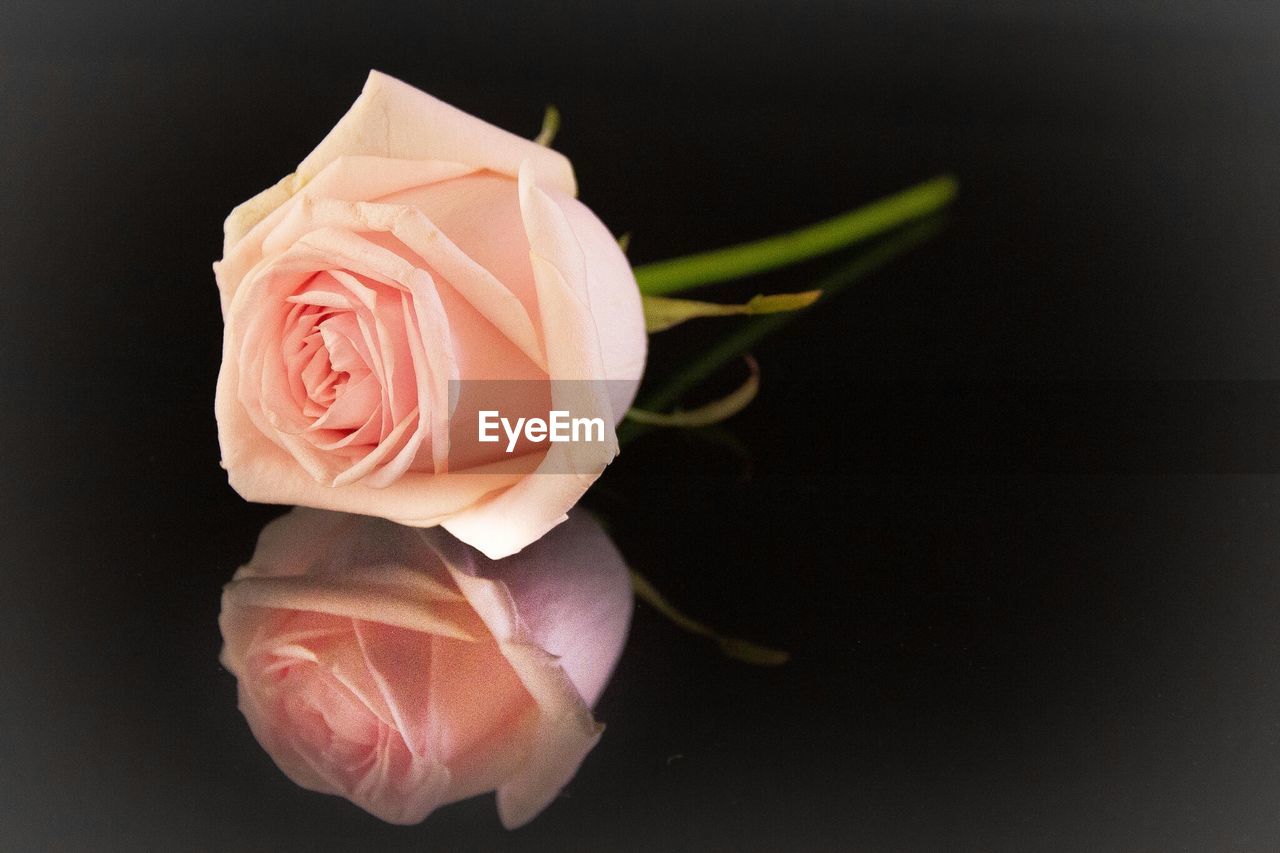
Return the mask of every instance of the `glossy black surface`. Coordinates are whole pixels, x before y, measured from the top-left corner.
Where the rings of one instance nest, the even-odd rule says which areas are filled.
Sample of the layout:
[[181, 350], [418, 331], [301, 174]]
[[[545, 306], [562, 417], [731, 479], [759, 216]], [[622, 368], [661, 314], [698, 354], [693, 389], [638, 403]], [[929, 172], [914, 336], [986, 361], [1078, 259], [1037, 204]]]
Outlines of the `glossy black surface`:
[[[407, 4], [383, 11], [341, 2], [167, 4], [145, 0], [116, 8], [68, 2], [0, 6], [0, 458], [4, 479], [0, 545], [0, 846], [13, 850], [1276, 850], [1280, 845], [1280, 516], [1271, 381], [1280, 378], [1280, 14], [1270, 7], [1186, 3], [873, 3]], [[370, 66], [387, 71], [506, 128], [532, 136], [548, 101], [565, 116], [558, 146], [575, 160], [583, 196], [642, 262], [800, 226], [944, 170], [958, 175], [963, 193], [936, 237], [756, 346], [765, 384], [756, 405], [712, 437], [650, 435], [630, 446], [589, 499], [632, 562], [685, 609], [727, 630], [791, 649], [793, 662], [769, 671], [733, 663], [641, 606], [619, 670], [597, 710], [610, 729], [561, 799], [525, 830], [505, 833], [487, 796], [442, 810], [418, 828], [388, 827], [342, 801], [295, 789], [258, 748], [235, 707], [233, 680], [218, 666], [218, 593], [276, 509], [241, 502], [220, 471], [212, 405], [221, 325], [211, 271], [229, 208], [291, 170], [354, 99]], [[1107, 420], [1118, 394], [1100, 379], [1165, 382], [1157, 461], [1142, 455], [1152, 426], [1131, 410], [1121, 442]], [[707, 321], [656, 341], [652, 371], [659, 378], [734, 321]], [[1062, 422], [1076, 407], [1049, 408], [1050, 450], [1031, 432], [1047, 381], [1083, 382], [1080, 432]], [[853, 256], [846, 255], [719, 291], [800, 290]], [[1188, 380], [1224, 380], [1230, 404], [1199, 400]], [[866, 405], [867, 386], [916, 394], [911, 405]], [[993, 402], [957, 394], [965, 383], [996, 384]], [[923, 383], [953, 402], [921, 405]], [[1073, 436], [1106, 452], [1076, 454]], [[1009, 395], [1034, 411], [1010, 416]]]

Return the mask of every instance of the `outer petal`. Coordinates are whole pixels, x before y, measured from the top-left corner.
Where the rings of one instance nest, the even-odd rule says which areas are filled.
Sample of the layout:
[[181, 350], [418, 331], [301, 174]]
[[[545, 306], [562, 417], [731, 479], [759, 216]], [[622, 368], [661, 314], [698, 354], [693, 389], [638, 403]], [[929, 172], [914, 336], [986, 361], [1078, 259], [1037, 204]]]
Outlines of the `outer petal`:
[[[329, 199], [353, 202], [373, 200], [409, 189], [432, 185], [475, 172], [474, 167], [455, 162], [394, 160], [378, 157], [353, 155], [336, 158], [303, 187], [293, 185], [294, 175], [236, 208], [224, 224], [224, 257], [214, 264], [224, 314], [241, 280], [262, 257], [264, 243], [295, 207], [310, 199]], [[245, 225], [251, 221], [255, 223], [246, 232]], [[271, 196], [273, 200], [263, 200], [263, 196]]]
[[599, 341], [608, 343], [601, 350], [605, 379], [609, 380], [609, 393], [616, 423], [620, 422], [633, 401], [644, 370], [648, 342], [639, 290], [631, 267], [615, 238], [598, 218], [584, 205], [574, 198], [554, 190], [546, 193], [562, 210], [584, 256], [589, 302]]
[[593, 515], [577, 507], [569, 512], [567, 521], [513, 557], [484, 565], [482, 576], [502, 583], [508, 588], [515, 608], [533, 643], [556, 656], [587, 705], [595, 705], [623, 649], [634, 605], [628, 565]]
[[264, 527], [251, 561], [239, 570], [224, 590], [221, 622], [225, 641], [224, 664], [237, 675], [249, 642], [241, 616], [246, 608], [259, 607], [310, 611], [369, 621], [471, 641], [486, 633], [446, 574], [436, 551], [424, 541], [420, 531], [377, 519], [297, 508]]
[[528, 236], [546, 347], [554, 408], [573, 412], [574, 416], [601, 417], [610, 425], [605, 443], [552, 444], [537, 469], [519, 483], [470, 509], [442, 521], [447, 530], [497, 560], [520, 550], [566, 519], [565, 512], [576, 503], [617, 453], [611, 402], [608, 398], [600, 341], [591, 312], [589, 284], [583, 252], [561, 207], [535, 183], [536, 174], [528, 163], [519, 173], [521, 207]]
[[629, 621], [631, 597], [626, 568], [616, 550], [589, 516], [575, 512], [575, 519], [517, 556], [495, 563], [470, 560], [455, 548], [447, 563], [456, 583], [500, 645], [502, 651], [539, 708], [526, 753], [512, 775], [497, 788], [500, 819], [507, 828], [519, 827], [541, 812], [572, 777], [587, 754], [596, 744], [604, 727], [593, 719], [589, 705], [598, 696], [621, 651]]
[[245, 233], [337, 158], [346, 155], [366, 155], [409, 160], [443, 160], [461, 163], [515, 177], [522, 162], [529, 161], [543, 183], [572, 195], [577, 190], [570, 162], [557, 152], [489, 124], [396, 79], [376, 71], [371, 71], [360, 97], [312, 153], [298, 167], [294, 174], [236, 208], [226, 222], [226, 248], [234, 246]]

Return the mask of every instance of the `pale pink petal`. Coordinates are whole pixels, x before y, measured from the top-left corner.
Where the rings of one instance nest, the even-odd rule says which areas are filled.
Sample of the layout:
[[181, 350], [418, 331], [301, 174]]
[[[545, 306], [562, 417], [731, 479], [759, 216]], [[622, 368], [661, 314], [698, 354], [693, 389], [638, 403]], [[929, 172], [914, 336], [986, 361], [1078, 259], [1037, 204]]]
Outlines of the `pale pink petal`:
[[578, 200], [555, 190], [548, 190], [547, 194], [563, 211], [584, 256], [591, 316], [595, 323], [598, 340], [602, 341], [601, 355], [605, 377], [608, 381], [615, 422], [620, 422], [633, 400], [644, 370], [648, 341], [639, 291], [630, 265], [614, 237], [597, 217]]
[[497, 640], [500, 649], [538, 707], [538, 714], [523, 759], [512, 774], [498, 788], [498, 810], [504, 826], [514, 828], [526, 823], [544, 809], [575, 773], [588, 752], [596, 745], [603, 729], [592, 717], [588, 706], [554, 656], [530, 643], [506, 588], [501, 583], [471, 576], [455, 568], [453, 574], [460, 588]]
[[384, 488], [370, 488], [357, 483], [336, 490], [298, 474], [298, 463], [293, 456], [266, 437], [250, 418], [234, 394], [235, 359], [224, 356], [215, 403], [223, 463], [233, 489], [245, 499], [258, 502], [317, 507], [391, 519], [407, 525], [430, 526], [474, 504], [484, 496], [521, 480], [520, 466], [494, 467], [485, 472], [438, 476], [409, 472]]
[[629, 623], [632, 598], [627, 568], [596, 522], [584, 513], [575, 513], [572, 521], [514, 557], [495, 562], [483, 561], [438, 540], [452, 576], [491, 633], [538, 708], [523, 761], [498, 788], [498, 806], [503, 825], [512, 828], [525, 824], [543, 810], [573, 776], [604, 730], [590, 714], [590, 704], [597, 698], [621, 652]]
[[[323, 227], [304, 236], [292, 248], [250, 276], [233, 301], [226, 320], [227, 334], [233, 339], [245, 328], [239, 354], [244, 361], [237, 383], [242, 406], [263, 433], [288, 452], [319, 484], [332, 487], [355, 483], [389, 463], [394, 469], [389, 475], [366, 485], [377, 487], [400, 476], [416, 456], [417, 447], [427, 442], [441, 471], [448, 451], [447, 419], [448, 383], [455, 373], [447, 324], [429, 275], [394, 254], [350, 232]], [[267, 341], [281, 314], [284, 296], [310, 273], [323, 272], [344, 286], [357, 310], [354, 322], [360, 323], [360, 306], [370, 317], [356, 334], [348, 331], [344, 336], [379, 377], [382, 392], [394, 387], [396, 373], [413, 374], [413, 355], [409, 344], [383, 346], [392, 336], [375, 306], [376, 294], [353, 278], [358, 275], [378, 284], [412, 293], [416, 302], [436, 300], [436, 307], [426, 306], [411, 331], [422, 338], [430, 382], [424, 399], [419, 393], [420, 387], [410, 375], [405, 375], [406, 390], [417, 405], [398, 420], [390, 420], [394, 401], [384, 396], [384, 405], [368, 414], [382, 416], [374, 449], [355, 461], [342, 466], [340, 459], [313, 446], [313, 439], [302, 435], [309, 426], [298, 409], [278, 411], [280, 405], [293, 402], [294, 394], [286, 381], [287, 365], [263, 360], [280, 351]], [[342, 323], [351, 323], [349, 314], [327, 323], [330, 344]], [[388, 321], [405, 334], [398, 312], [388, 312]], [[319, 440], [332, 450], [334, 440], [326, 435]], [[305, 293], [310, 299], [319, 298], [315, 287]], [[427, 419], [432, 429], [423, 429], [422, 417]], [[228, 367], [224, 348], [224, 371]]]
[[489, 124], [400, 81], [376, 71], [371, 71], [360, 97], [311, 154], [301, 162], [293, 174], [234, 210], [225, 225], [227, 248], [233, 247], [244, 234], [341, 156], [366, 155], [393, 159], [460, 163], [514, 177], [523, 161], [532, 161], [541, 181], [572, 195], [577, 190], [570, 162], [557, 152]]
[[[285, 608], [368, 620], [470, 640], [484, 633], [443, 567], [436, 549], [423, 537], [423, 531], [376, 519], [297, 507], [264, 528], [251, 561], [239, 570], [223, 591], [223, 616], [232, 620], [243, 608]], [[233, 666], [246, 655], [251, 637], [245, 634], [243, 624], [224, 624], [225, 654]]]
[[[470, 309], [489, 322], [533, 363], [545, 371], [545, 357], [529, 309], [538, 309], [531, 285], [531, 275], [513, 183], [491, 176], [446, 183], [440, 188], [424, 188], [434, 195], [449, 194], [445, 187], [471, 186], [496, 182], [510, 194], [466, 207], [466, 215], [486, 230], [486, 240], [473, 242], [492, 245], [483, 255], [496, 251], [513, 252], [520, 258], [517, 274], [501, 280], [460, 248], [448, 234], [469, 238], [470, 232], [451, 217], [447, 231], [431, 220], [423, 209], [403, 203], [354, 203], [330, 199], [311, 199], [291, 206], [289, 214], [274, 228], [271, 240], [276, 251], [283, 251], [314, 230], [323, 229], [381, 233], [395, 238], [394, 245], [367, 233], [363, 236], [411, 263], [430, 271], [462, 297]], [[509, 236], [495, 241], [500, 225], [496, 217], [512, 216], [514, 227]], [[441, 210], [440, 205], [429, 205], [429, 209]], [[473, 347], [458, 346], [464, 352]]]
[[527, 160], [542, 183], [573, 195], [577, 189], [569, 161], [556, 151], [496, 127], [381, 72], [371, 71], [359, 98], [315, 150], [300, 165], [296, 173], [306, 181], [339, 156], [370, 155], [395, 159], [456, 162], [514, 177]]
[[568, 520], [515, 556], [483, 565], [482, 576], [505, 584], [530, 640], [556, 657], [588, 705], [595, 704], [622, 652], [634, 606], [628, 564], [595, 518], [580, 508], [570, 511]]
[[589, 292], [583, 256], [561, 207], [535, 185], [532, 170], [524, 169], [520, 177], [521, 202], [537, 288], [552, 384], [553, 408], [572, 412], [575, 417], [602, 417], [607, 425], [605, 442], [553, 443], [535, 472], [507, 490], [441, 522], [451, 533], [496, 560], [517, 552], [564, 520], [566, 511], [576, 503], [617, 453], [611, 406], [603, 376], [600, 347], [588, 306]]
[[[379, 706], [385, 708], [388, 720], [402, 736], [409, 749], [415, 754], [445, 763], [441, 755], [432, 751], [428, 735], [432, 724], [431, 711], [434, 688], [431, 677], [434, 655], [432, 638], [415, 631], [410, 631], [363, 619], [353, 626], [363, 669], [373, 690], [377, 692]], [[480, 644], [478, 640], [456, 641], [468, 646]]]
[[303, 609], [348, 618], [365, 618], [408, 629], [442, 634], [464, 640], [475, 640], [475, 627], [467, 617], [466, 609], [447, 599], [429, 599], [410, 587], [386, 583], [376, 583], [362, 578], [359, 583], [351, 583], [342, 577], [308, 576], [304, 577], [251, 577], [233, 581], [224, 590], [224, 606]]
[[[414, 322], [402, 321], [400, 311], [386, 311], [387, 322], [404, 322], [404, 332], [415, 336], [413, 343], [397, 353], [398, 362], [408, 371], [414, 363], [413, 349], [421, 345], [420, 355], [427, 368], [427, 377], [419, 376], [415, 391], [419, 411], [425, 420], [410, 431], [415, 446], [422, 442], [430, 448], [434, 471], [447, 470], [448, 448], [448, 383], [459, 375], [448, 321], [435, 283], [429, 274], [391, 251], [349, 231], [326, 226], [304, 235], [285, 256], [313, 251], [330, 263], [409, 293], [413, 296]], [[366, 485], [377, 488], [389, 484], [412, 462], [414, 451], [408, 450], [394, 461], [397, 474], [369, 481]], [[359, 475], [350, 474], [342, 478], [343, 483], [354, 482], [370, 472], [362, 468]]]
[[[378, 199], [382, 203], [418, 210], [445, 235], [467, 259], [494, 279], [519, 303], [537, 335], [541, 338], [540, 312], [516, 181], [491, 173], [478, 173], [464, 178], [406, 190]], [[532, 359], [545, 369], [545, 353], [539, 358]], [[508, 335], [518, 341], [519, 334], [513, 331]], [[535, 350], [542, 352], [540, 341]]]
[[395, 160], [370, 156], [346, 156], [335, 159], [309, 181], [304, 182], [295, 173], [234, 209], [224, 224], [224, 257], [213, 266], [221, 295], [224, 314], [234, 292], [248, 271], [264, 256], [264, 244], [273, 237], [276, 228], [292, 209], [307, 200], [320, 199], [363, 201], [476, 172], [475, 167], [446, 161]]
[[452, 801], [495, 789], [515, 771], [524, 753], [529, 723], [536, 713], [536, 707], [523, 684], [493, 639], [487, 636], [482, 643], [466, 643], [444, 637], [433, 637], [433, 658], [430, 678], [433, 725], [430, 732], [434, 753], [449, 766], [453, 775]]
[[[390, 823], [402, 825], [413, 825], [419, 823], [438, 807], [447, 802], [451, 786], [451, 775], [448, 769], [433, 761], [409, 753], [407, 749], [402, 749], [393, 757], [385, 757], [371, 769], [380, 775], [374, 784], [361, 791], [353, 792], [350, 798], [375, 816]], [[403, 767], [395, 767], [392, 763], [402, 763]]]
[[516, 295], [490, 272], [466, 254], [420, 210], [408, 205], [359, 205], [361, 217], [372, 227], [383, 226], [463, 297], [472, 308], [492, 324], [536, 365], [545, 370], [545, 356], [529, 313]]
[[355, 429], [361, 425], [371, 412], [377, 410], [380, 400], [380, 386], [377, 377], [371, 373], [356, 381], [346, 383], [341, 392], [329, 406], [326, 412], [315, 420], [309, 428], [310, 430], [331, 429], [340, 430]]

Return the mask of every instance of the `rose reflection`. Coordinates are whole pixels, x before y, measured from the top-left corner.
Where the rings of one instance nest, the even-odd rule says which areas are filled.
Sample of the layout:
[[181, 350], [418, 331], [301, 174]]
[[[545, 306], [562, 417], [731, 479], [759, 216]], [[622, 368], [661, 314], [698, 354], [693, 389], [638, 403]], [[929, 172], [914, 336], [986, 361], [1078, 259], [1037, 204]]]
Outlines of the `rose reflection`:
[[514, 828], [535, 817], [570, 779], [603, 730], [590, 713], [622, 650], [631, 613], [631, 592], [626, 564], [597, 523], [582, 511], [517, 555], [495, 563], [435, 528], [405, 528], [380, 519], [299, 508], [265, 526], [252, 559], [224, 589], [220, 625], [224, 640], [222, 663], [237, 677], [240, 707], [257, 739], [288, 777], [307, 789], [344, 796], [378, 817], [394, 823], [417, 823], [439, 806], [494, 789], [503, 825]]

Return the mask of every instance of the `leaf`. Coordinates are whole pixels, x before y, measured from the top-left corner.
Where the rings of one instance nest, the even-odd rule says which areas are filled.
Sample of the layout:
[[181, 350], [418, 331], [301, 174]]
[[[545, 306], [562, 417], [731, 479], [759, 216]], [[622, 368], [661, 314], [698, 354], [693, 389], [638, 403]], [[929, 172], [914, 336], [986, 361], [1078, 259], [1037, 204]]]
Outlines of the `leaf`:
[[751, 355], [743, 355], [751, 372], [749, 377], [738, 389], [719, 399], [693, 409], [683, 410], [678, 408], [668, 414], [658, 413], [632, 407], [627, 413], [626, 418], [635, 422], [654, 426], [692, 428], [709, 426], [726, 420], [746, 408], [759, 392], [759, 366]]
[[726, 656], [746, 663], [763, 666], [776, 666], [787, 662], [790, 657], [789, 653], [739, 638], [725, 636], [688, 616], [669, 603], [645, 577], [637, 572], [631, 571], [632, 586], [636, 595], [680, 628], [691, 633], [713, 640]]
[[723, 654], [731, 658], [747, 663], [762, 666], [776, 666], [787, 662], [790, 657], [789, 653], [739, 638], [727, 637], [718, 637], [716, 640]]
[[[737, 326], [714, 345], [667, 380], [655, 391], [645, 393], [641, 400], [644, 407], [650, 410], [662, 409], [675, 404], [682, 395], [729, 362], [791, 322], [797, 315], [792, 313], [753, 318]], [[826, 300], [876, 272], [897, 258], [932, 238], [942, 227], [945, 221], [940, 215], [916, 223], [891, 236], [861, 254], [817, 283], [815, 289], [821, 290]], [[618, 436], [621, 445], [627, 445], [650, 429], [649, 425], [627, 419], [619, 425]]]
[[542, 125], [539, 134], [535, 137], [534, 142], [545, 147], [551, 147], [553, 141], [559, 130], [561, 117], [557, 108], [549, 104], [545, 109]]
[[798, 293], [759, 295], [742, 304], [724, 304], [657, 296], [641, 295], [647, 331], [651, 333], [667, 330], [687, 320], [704, 317], [740, 315], [760, 315], [799, 310], [812, 305], [821, 295], [821, 290], [811, 290]]

